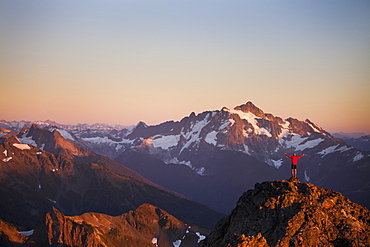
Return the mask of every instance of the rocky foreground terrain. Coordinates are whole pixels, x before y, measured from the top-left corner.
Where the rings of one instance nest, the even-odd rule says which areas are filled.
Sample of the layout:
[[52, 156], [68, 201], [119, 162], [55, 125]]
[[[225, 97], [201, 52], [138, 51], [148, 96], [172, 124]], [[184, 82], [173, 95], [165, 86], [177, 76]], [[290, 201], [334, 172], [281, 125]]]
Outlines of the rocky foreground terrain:
[[370, 246], [370, 213], [366, 208], [349, 200], [340, 193], [307, 183], [301, 183], [297, 180], [293, 181], [288, 181], [265, 182], [255, 185], [255, 188], [244, 193], [240, 198], [236, 207], [229, 216], [220, 221], [204, 242], [202, 247], [233, 246], [237, 247], [248, 246], [319, 246]]

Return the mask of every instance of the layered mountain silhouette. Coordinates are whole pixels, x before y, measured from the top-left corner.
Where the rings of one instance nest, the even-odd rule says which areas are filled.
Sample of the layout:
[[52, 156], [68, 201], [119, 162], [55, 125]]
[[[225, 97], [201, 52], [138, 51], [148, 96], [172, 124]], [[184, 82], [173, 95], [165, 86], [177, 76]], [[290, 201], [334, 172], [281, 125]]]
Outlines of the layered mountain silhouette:
[[83, 246], [88, 247], [111, 246], [128, 246], [132, 247], [155, 246], [167, 247], [180, 246], [194, 247], [199, 246], [200, 241], [206, 237], [202, 234], [209, 232], [195, 226], [184, 223], [166, 212], [149, 204], [143, 204], [135, 210], [118, 216], [112, 216], [96, 213], [86, 213], [82, 215], [74, 216], [66, 216], [54, 207], [44, 215], [30, 236], [28, 237], [18, 233], [15, 228], [10, 225], [0, 221], [0, 235], [0, 246], [23, 246], [28, 247], [51, 246]]
[[209, 229], [224, 215], [200, 204], [189, 200], [179, 194], [163, 188], [149, 181], [137, 173], [108, 158], [95, 154], [88, 150], [64, 139], [57, 130], [50, 131], [33, 125], [30, 129], [25, 129], [18, 133], [9, 132], [6, 136], [2, 137], [0, 148], [1, 159], [0, 164], [0, 218], [15, 225], [21, 229], [33, 229], [42, 216], [53, 206], [66, 215], [78, 215], [88, 212], [96, 212], [111, 215], [119, 215], [135, 209], [146, 202], [169, 212], [181, 220]]
[[234, 246], [249, 246], [253, 247], [274, 246], [370, 246], [370, 212], [364, 207], [351, 201], [340, 193], [307, 183], [301, 183], [296, 180], [290, 181], [282, 181], [265, 182], [256, 184], [254, 189], [245, 192], [240, 198], [231, 214], [219, 222], [203, 243], [203, 247]]

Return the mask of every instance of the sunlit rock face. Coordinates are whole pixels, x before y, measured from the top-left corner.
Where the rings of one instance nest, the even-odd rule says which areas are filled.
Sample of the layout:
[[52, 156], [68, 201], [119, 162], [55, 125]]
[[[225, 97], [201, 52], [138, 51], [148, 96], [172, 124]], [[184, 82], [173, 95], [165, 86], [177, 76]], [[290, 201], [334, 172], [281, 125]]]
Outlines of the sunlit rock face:
[[184, 223], [166, 212], [150, 204], [143, 204], [135, 210], [118, 216], [112, 216], [96, 213], [87, 213], [77, 216], [66, 216], [55, 208], [46, 213], [35, 229], [33, 235], [28, 238], [24, 246], [34, 247], [39, 246], [84, 246], [88, 247], [111, 246], [128, 246], [132, 247], [155, 246], [171, 247], [175, 245], [180, 246], [195, 247], [199, 246], [200, 241], [205, 238], [207, 231], [203, 230], [198, 227]]
[[255, 188], [244, 193], [240, 198], [235, 208], [229, 216], [220, 221], [210, 235], [204, 242], [204, 246], [279, 246], [370, 246], [370, 213], [366, 208], [349, 200], [340, 193], [307, 183], [301, 183], [297, 180], [293, 181], [288, 181], [265, 182], [255, 185]]

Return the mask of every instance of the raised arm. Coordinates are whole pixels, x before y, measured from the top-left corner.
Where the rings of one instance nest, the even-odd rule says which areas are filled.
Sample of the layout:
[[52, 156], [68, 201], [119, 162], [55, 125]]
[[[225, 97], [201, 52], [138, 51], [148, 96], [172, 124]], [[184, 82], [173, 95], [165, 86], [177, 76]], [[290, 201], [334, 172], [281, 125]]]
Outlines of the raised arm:
[[286, 153], [284, 153], [287, 157], [292, 158], [292, 156], [291, 156]]

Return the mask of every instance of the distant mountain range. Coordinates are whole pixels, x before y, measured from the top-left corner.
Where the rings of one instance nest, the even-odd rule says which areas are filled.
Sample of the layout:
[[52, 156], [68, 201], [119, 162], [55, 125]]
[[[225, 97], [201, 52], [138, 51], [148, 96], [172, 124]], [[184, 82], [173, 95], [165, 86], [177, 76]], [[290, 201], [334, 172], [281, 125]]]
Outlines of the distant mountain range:
[[355, 139], [360, 138], [364, 136], [368, 136], [367, 135], [366, 133], [358, 132], [349, 133], [343, 132], [335, 132], [337, 133], [332, 133], [332, 135], [336, 138], [341, 138], [346, 140], [347, 139]]
[[[290, 161], [283, 153], [303, 153], [307, 155], [299, 161], [298, 175], [303, 181], [310, 182], [342, 192], [354, 201], [370, 207], [370, 200], [367, 195], [370, 191], [369, 179], [364, 175], [369, 173], [369, 152], [356, 148], [343, 140], [336, 138], [316, 124], [307, 119], [303, 121], [292, 118], [284, 119], [269, 113], [265, 113], [250, 101], [233, 109], [224, 108], [214, 111], [208, 111], [198, 114], [193, 113], [177, 122], [171, 121], [150, 127], [142, 122], [130, 128], [114, 129], [107, 128], [103, 129], [78, 128], [67, 130], [57, 127], [55, 123], [43, 127], [50, 132], [56, 130], [67, 140], [98, 154], [110, 157], [119, 163], [139, 173], [151, 181], [224, 213], [230, 212], [239, 196], [245, 189], [252, 188], [255, 183], [268, 180], [276, 180], [290, 176]], [[42, 149], [44, 144], [40, 141], [35, 143], [35, 138], [30, 135], [21, 142], [32, 144]]]
[[51, 120], [39, 121], [12, 121], [0, 120], [0, 127], [13, 130], [18, 131], [23, 128], [27, 128], [31, 127], [32, 124], [35, 124], [42, 128], [51, 126], [67, 130], [85, 130], [89, 129], [100, 130], [120, 130], [128, 128], [128, 126], [120, 125], [110, 125], [102, 123], [88, 124], [85, 123], [83, 124], [80, 123], [75, 125], [67, 124], [61, 124]]
[[[330, 243], [334, 245], [352, 241], [354, 235], [366, 240], [362, 229], [369, 229], [362, 219], [368, 218], [368, 211], [340, 195], [331, 196], [332, 190], [325, 191], [311, 184], [341, 192], [355, 202], [370, 208], [370, 185], [368, 175], [370, 171], [370, 152], [354, 147], [344, 140], [335, 137], [310, 120], [284, 119], [262, 111], [250, 102], [232, 109], [224, 108], [197, 114], [193, 113], [177, 122], [171, 121], [150, 127], [142, 122], [130, 128], [117, 128], [101, 125], [93, 127], [64, 127], [51, 121], [38, 124], [0, 121], [0, 245], [11, 246], [21, 246], [24, 241], [29, 246], [51, 245], [80, 246], [81, 240], [88, 244], [83, 246], [154, 246], [199, 246], [207, 231], [200, 228], [212, 229], [216, 222], [238, 205], [230, 216], [219, 223], [211, 237], [203, 242], [206, 246], [218, 246], [213, 243], [227, 243], [233, 246], [263, 246], [284, 244], [283, 236], [295, 230], [293, 246], [299, 246], [305, 239], [315, 243], [316, 239], [309, 238], [315, 229], [328, 229], [331, 225], [305, 225], [304, 222], [322, 220], [311, 216], [317, 211], [321, 215], [329, 213], [318, 209], [323, 207], [342, 210], [345, 217], [338, 215], [334, 219], [341, 233], [334, 232], [322, 239], [320, 243]], [[233, 216], [244, 203], [251, 213], [245, 220], [254, 220], [265, 215], [273, 216], [273, 222], [263, 221], [254, 222], [263, 225], [241, 226]], [[290, 176], [290, 160], [283, 153], [307, 154], [298, 163], [298, 178], [305, 183], [279, 181]], [[270, 232], [266, 235], [257, 234], [270, 231], [264, 226], [275, 224], [282, 232]], [[301, 222], [299, 227], [291, 227], [289, 216]], [[31, 230], [28, 238], [16, 231]], [[249, 192], [238, 201], [241, 194], [255, 186], [255, 191]], [[245, 230], [235, 232], [231, 223], [236, 224], [236, 228]], [[101, 222], [110, 225], [109, 229], [100, 226]], [[261, 230], [252, 234], [249, 227]], [[240, 235], [231, 237], [229, 230]], [[348, 229], [340, 228], [347, 223]], [[303, 235], [298, 232], [302, 226]], [[346, 229], [352, 233], [346, 235]]]
[[370, 135], [366, 135], [365, 133], [345, 133], [341, 132], [339, 133], [334, 133], [333, 136], [337, 138], [341, 138], [346, 141], [345, 142], [354, 147], [361, 150], [366, 151], [370, 151]]

